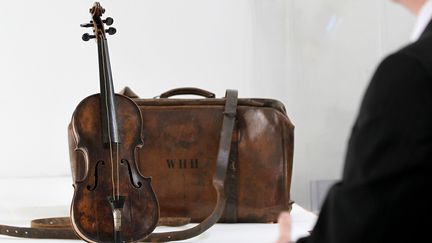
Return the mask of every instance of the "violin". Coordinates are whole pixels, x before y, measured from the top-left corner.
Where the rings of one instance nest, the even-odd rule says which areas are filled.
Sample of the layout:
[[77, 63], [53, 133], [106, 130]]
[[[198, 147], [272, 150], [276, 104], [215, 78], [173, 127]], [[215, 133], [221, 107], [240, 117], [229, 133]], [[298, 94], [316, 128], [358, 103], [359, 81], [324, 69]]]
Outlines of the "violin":
[[71, 221], [74, 231], [79, 237], [88, 242], [113, 242], [118, 243], [139, 241], [147, 237], [156, 227], [159, 217], [159, 207], [157, 199], [151, 185], [151, 178], [143, 176], [139, 171], [137, 167], [135, 154], [137, 149], [143, 145], [141, 134], [142, 118], [138, 107], [130, 98], [114, 93], [113, 82], [107, 43], [106, 33], [112, 35], [117, 31], [112, 27], [105, 30], [104, 25], [110, 25], [114, 22], [112, 18], [100, 19], [105, 11], [97, 1], [90, 10], [92, 17], [90, 23], [80, 25], [84, 27], [92, 27], [94, 35], [84, 34], [81, 38], [85, 41], [92, 39], [97, 41], [100, 82], [100, 94], [91, 95], [80, 102], [73, 114], [71, 124], [72, 137], [77, 145], [75, 151], [81, 154], [85, 162], [85, 168], [84, 176], [74, 181], [74, 194], [71, 206]]

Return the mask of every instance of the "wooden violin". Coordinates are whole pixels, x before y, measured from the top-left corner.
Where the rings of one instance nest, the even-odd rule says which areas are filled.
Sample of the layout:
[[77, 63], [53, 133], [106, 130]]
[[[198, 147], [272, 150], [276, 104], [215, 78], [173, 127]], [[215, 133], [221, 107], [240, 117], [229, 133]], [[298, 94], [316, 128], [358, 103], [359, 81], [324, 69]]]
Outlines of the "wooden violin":
[[79, 104], [74, 112], [71, 123], [71, 135], [76, 145], [75, 153], [80, 153], [85, 163], [83, 177], [74, 181], [74, 194], [71, 206], [71, 222], [76, 233], [79, 237], [88, 242], [135, 242], [143, 239], [155, 229], [159, 218], [159, 208], [157, 199], [151, 185], [151, 179], [142, 175], [138, 170], [135, 159], [135, 151], [143, 144], [141, 134], [142, 118], [138, 107], [130, 98], [114, 93], [113, 83], [106, 34], [115, 34], [115, 29], [111, 27], [105, 30], [104, 24], [109, 25], [113, 23], [112, 18], [100, 19], [105, 10], [96, 2], [90, 10], [93, 19], [90, 23], [81, 25], [83, 27], [93, 27], [94, 35], [84, 34], [82, 40], [97, 39], [100, 81], [100, 93], [87, 97]]

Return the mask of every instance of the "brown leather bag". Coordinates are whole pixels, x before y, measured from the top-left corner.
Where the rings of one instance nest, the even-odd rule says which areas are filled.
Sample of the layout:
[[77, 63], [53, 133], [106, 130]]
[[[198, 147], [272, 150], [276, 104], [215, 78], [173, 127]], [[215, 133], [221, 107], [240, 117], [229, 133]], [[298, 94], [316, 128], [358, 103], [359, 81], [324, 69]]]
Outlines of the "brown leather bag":
[[[158, 99], [142, 99], [126, 87], [121, 93], [133, 99], [139, 105], [142, 115], [143, 123], [142, 136], [145, 144], [138, 152], [139, 169], [143, 175], [152, 177], [152, 185], [159, 200], [161, 217], [189, 217], [194, 222], [200, 222], [210, 215], [216, 203], [217, 196], [212, 184], [212, 178], [215, 170], [219, 138], [223, 118], [224, 98], [216, 99], [214, 93], [194, 88], [185, 88], [175, 89], [162, 94]], [[226, 185], [229, 189], [225, 211], [219, 222], [241, 222], [256, 223], [275, 222], [280, 212], [291, 208], [290, 189], [292, 170], [294, 127], [287, 116], [284, 106], [280, 101], [265, 99], [239, 99], [236, 119], [231, 146], [230, 163]], [[192, 94], [207, 97], [204, 99], [171, 99], [170, 97], [181, 94]]]

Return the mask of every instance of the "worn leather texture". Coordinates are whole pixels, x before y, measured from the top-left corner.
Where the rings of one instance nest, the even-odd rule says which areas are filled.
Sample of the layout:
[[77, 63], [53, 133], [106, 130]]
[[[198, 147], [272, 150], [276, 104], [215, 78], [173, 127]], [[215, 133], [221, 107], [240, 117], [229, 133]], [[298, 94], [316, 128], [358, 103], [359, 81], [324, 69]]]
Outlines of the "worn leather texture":
[[[224, 99], [211, 98], [187, 99], [162, 98], [158, 99], [140, 99], [129, 88], [122, 93], [131, 97], [140, 108], [143, 122], [142, 137], [144, 145], [136, 151], [139, 171], [144, 175], [152, 178], [152, 185], [159, 202], [161, 217], [182, 217], [191, 218], [192, 222], [200, 222], [213, 212], [216, 202], [217, 196], [212, 184], [212, 179], [215, 171], [219, 140], [223, 118]], [[239, 99], [235, 126], [232, 139], [229, 169], [226, 188], [228, 196], [224, 215], [218, 222], [252, 222], [256, 223], [275, 222], [280, 211], [291, 209], [290, 190], [293, 160], [294, 127], [287, 115], [284, 107], [279, 101], [268, 99]], [[76, 146], [73, 139], [69, 139], [73, 181], [82, 180], [86, 175], [86, 162], [82, 154], [75, 151]]]

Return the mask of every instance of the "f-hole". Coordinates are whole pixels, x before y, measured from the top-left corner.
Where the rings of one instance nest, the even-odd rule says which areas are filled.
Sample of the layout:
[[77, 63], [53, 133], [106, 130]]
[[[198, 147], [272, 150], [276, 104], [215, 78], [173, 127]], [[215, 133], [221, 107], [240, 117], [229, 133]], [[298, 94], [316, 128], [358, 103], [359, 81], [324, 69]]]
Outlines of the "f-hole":
[[100, 164], [103, 165], [106, 163], [102, 160], [99, 160], [96, 164], [94, 172], [94, 185], [95, 186], [87, 185], [87, 189], [90, 191], [94, 191], [96, 188], [98, 184], [98, 168]]
[[142, 184], [139, 180], [135, 185], [133, 178], [130, 164], [128, 160], [124, 159], [122, 159], [121, 162], [121, 164], [126, 164], [128, 167], [129, 177], [132, 185], [136, 188], [141, 188]]

